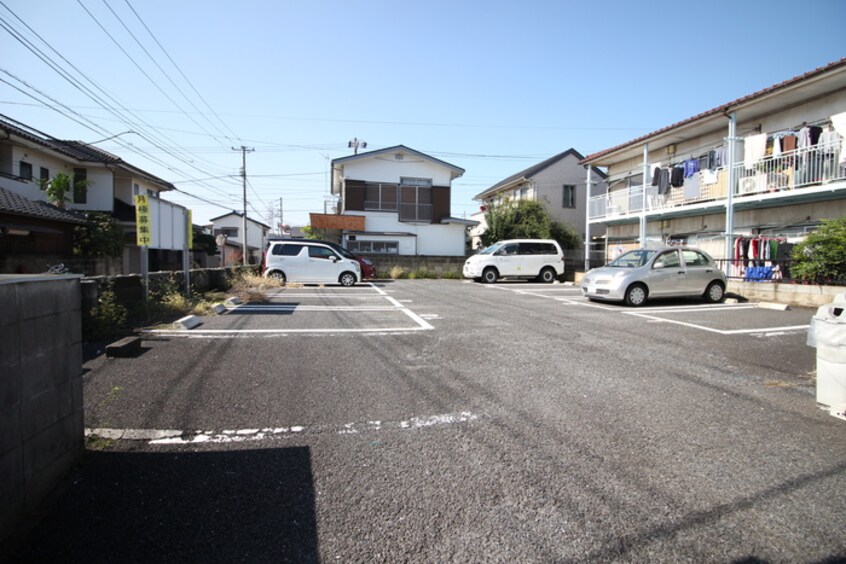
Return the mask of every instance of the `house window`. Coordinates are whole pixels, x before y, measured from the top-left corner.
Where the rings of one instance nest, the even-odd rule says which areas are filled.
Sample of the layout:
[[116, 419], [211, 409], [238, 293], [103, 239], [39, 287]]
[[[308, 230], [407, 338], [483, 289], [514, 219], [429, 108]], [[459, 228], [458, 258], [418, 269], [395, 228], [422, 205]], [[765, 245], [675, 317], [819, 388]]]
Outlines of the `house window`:
[[44, 167], [40, 167], [40, 179], [42, 183], [45, 183], [49, 181], [49, 172], [48, 168]]
[[414, 178], [402, 177], [400, 187], [400, 206], [399, 217], [400, 221], [411, 221], [432, 222], [432, 179]]
[[32, 180], [32, 164], [24, 161], [20, 161], [19, 166], [19, 177], [25, 180]]
[[239, 231], [237, 227], [224, 227], [213, 230], [215, 235], [223, 235], [229, 238], [238, 238], [238, 231]]
[[524, 186], [519, 189], [518, 197], [519, 200], [523, 200], [528, 199], [528, 186]]
[[576, 185], [563, 185], [563, 197], [562, 208], [576, 208]]
[[354, 253], [361, 254], [398, 254], [398, 241], [375, 241], [349, 240], [347, 244], [348, 250]]
[[87, 203], [87, 169], [81, 168], [74, 168], [73, 181], [73, 203], [79, 204], [83, 204]]
[[397, 211], [397, 185], [389, 183], [365, 182], [365, 195], [364, 210], [393, 211]]

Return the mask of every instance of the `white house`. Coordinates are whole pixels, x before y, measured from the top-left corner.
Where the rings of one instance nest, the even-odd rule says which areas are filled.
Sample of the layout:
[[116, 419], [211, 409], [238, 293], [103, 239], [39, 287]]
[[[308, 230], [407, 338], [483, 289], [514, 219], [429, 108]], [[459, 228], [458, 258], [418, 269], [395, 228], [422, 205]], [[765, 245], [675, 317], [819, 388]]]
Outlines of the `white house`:
[[312, 213], [312, 227], [339, 230], [343, 246], [358, 254], [384, 254], [430, 256], [464, 256], [467, 227], [474, 226], [478, 222], [451, 217], [451, 182], [465, 173], [463, 169], [402, 145], [382, 149], [335, 159], [331, 163], [331, 192], [339, 198], [339, 216]]
[[187, 244], [190, 216], [188, 209], [159, 198], [161, 193], [175, 189], [173, 185], [126, 162], [114, 155], [82, 142], [59, 140], [5, 116], [0, 116], [0, 187], [33, 201], [47, 201], [47, 197], [40, 187], [41, 181], [51, 180], [59, 173], [64, 173], [76, 181], [85, 179], [86, 184], [80, 185], [69, 194], [65, 207], [70, 210], [107, 212], [113, 215], [123, 226], [127, 242], [124, 248], [123, 273], [139, 272], [141, 248], [134, 245], [136, 229], [134, 195], [147, 195], [150, 199], [152, 245], [148, 247], [151, 271], [161, 268], [180, 268], [182, 263], [179, 256]]
[[[225, 250], [225, 265], [231, 266], [242, 262], [244, 237], [243, 238], [244, 213], [233, 211], [227, 214], [211, 219], [213, 226], [213, 232], [214, 236], [223, 235], [227, 238], [224, 244]], [[248, 264], [259, 264], [265, 247], [270, 226], [246, 217], [246, 241], [248, 260]]]

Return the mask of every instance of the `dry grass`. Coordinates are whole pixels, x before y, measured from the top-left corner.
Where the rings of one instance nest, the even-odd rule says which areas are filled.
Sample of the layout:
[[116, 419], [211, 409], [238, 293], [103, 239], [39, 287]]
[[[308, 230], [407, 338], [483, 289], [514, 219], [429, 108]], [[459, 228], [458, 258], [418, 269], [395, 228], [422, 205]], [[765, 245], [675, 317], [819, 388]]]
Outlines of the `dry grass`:
[[391, 269], [389, 274], [390, 278], [394, 280], [406, 278], [408, 274], [405, 268], [400, 266], [396, 265], [391, 268]]
[[[278, 279], [266, 277], [252, 273], [244, 273], [233, 280], [228, 294], [238, 296], [243, 302], [262, 302], [266, 300], [266, 291], [281, 288], [286, 286]], [[288, 287], [294, 286], [289, 284]]]

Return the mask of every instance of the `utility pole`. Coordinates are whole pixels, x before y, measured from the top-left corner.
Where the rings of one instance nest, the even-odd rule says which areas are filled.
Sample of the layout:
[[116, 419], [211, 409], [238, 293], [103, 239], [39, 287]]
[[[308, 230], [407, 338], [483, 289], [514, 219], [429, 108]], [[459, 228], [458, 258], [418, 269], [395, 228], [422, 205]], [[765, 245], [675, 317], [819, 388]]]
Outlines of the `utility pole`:
[[280, 234], [284, 234], [284, 228], [282, 227], [284, 224], [284, 220], [283, 199], [284, 198], [280, 197], [279, 202], [279, 226]]
[[355, 138], [347, 143], [349, 148], [354, 148], [354, 154], [358, 155], [357, 154], [359, 148], [366, 148], [367, 144], [365, 141]]
[[242, 230], [242, 265], [246, 267], [248, 263], [247, 254], [247, 213], [246, 168], [246, 153], [255, 151], [254, 150], [243, 145], [239, 148], [232, 147], [232, 150], [241, 151], [242, 153], [242, 167], [241, 171], [243, 190], [243, 207]]

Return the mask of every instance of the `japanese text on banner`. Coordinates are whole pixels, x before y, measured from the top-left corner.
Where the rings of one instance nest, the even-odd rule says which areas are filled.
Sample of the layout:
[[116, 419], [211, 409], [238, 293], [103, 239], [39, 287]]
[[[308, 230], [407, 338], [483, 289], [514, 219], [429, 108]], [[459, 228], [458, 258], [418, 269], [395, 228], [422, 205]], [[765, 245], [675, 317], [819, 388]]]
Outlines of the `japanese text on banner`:
[[150, 211], [148, 197], [145, 195], [135, 195], [134, 198], [136, 210], [136, 234], [137, 232], [136, 243], [139, 246], [149, 246], [152, 242], [152, 237]]

